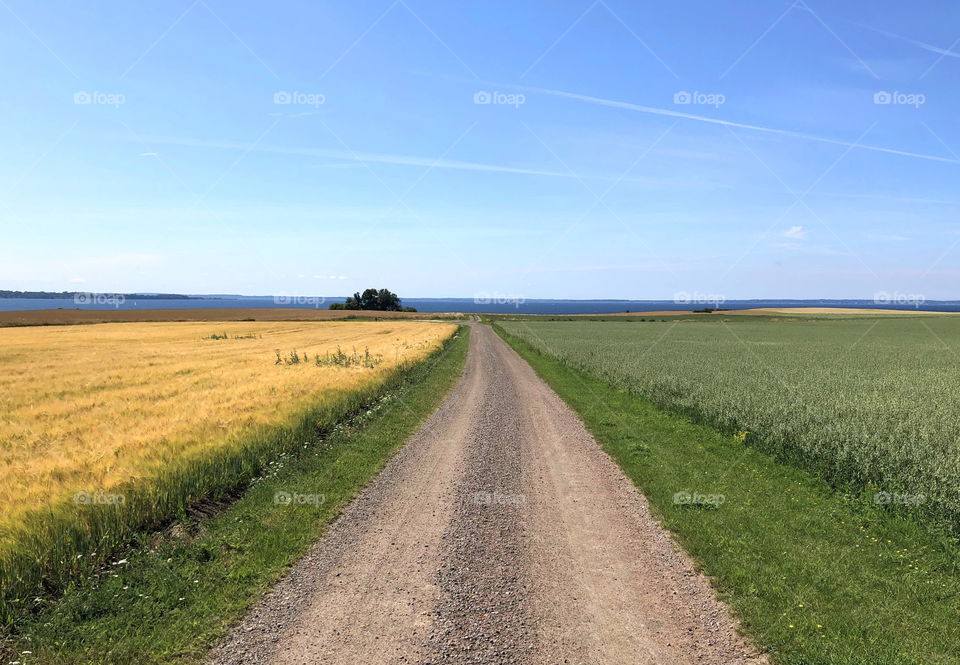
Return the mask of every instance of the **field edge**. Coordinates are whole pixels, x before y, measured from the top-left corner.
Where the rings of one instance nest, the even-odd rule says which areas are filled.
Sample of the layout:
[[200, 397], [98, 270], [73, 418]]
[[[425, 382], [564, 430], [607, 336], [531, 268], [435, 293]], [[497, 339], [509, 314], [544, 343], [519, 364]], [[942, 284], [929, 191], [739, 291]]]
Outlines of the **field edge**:
[[[493, 328], [577, 414], [598, 442], [649, 501], [653, 514], [704, 574], [740, 620], [743, 633], [781, 665], [859, 665], [865, 652], [877, 662], [955, 665], [955, 650], [960, 647], [960, 608], [952, 601], [960, 595], [960, 548], [953, 539], [938, 537], [907, 518], [862, 506], [805, 471], [781, 464], [763, 452], [740, 445], [718, 430], [657, 406], [642, 396], [613, 387], [597, 377], [572, 368], [494, 324]], [[695, 496], [699, 493], [727, 492], [718, 505], [677, 504], [676, 495]], [[894, 627], [909, 615], [917, 624], [909, 631]], [[862, 542], [884, 551], [877, 563]], [[791, 500], [769, 500], [778, 494]], [[924, 628], [939, 634], [923, 636]]]
[[[377, 473], [430, 413], [436, 409], [460, 376], [466, 357], [469, 328], [461, 325], [433, 354], [392, 374], [377, 393], [321, 433], [313, 432], [313, 444], [305, 454], [280, 461], [214, 514], [198, 518], [180, 518], [161, 532], [137, 532], [128, 547], [110, 558], [122, 557], [123, 569], [102, 566], [94, 573], [71, 583], [60, 597], [43, 600], [37, 612], [13, 614], [0, 653], [13, 658], [19, 650], [33, 651], [33, 663], [138, 663], [195, 662], [259, 595], [266, 591], [319, 537], [341, 510]], [[176, 576], [178, 566], [187, 578], [196, 578], [200, 587], [187, 588], [194, 592], [211, 581], [211, 597], [200, 601], [196, 611], [183, 616], [183, 605], [154, 612], [142, 598], [169, 595], [170, 575]], [[279, 484], [284, 490], [308, 484], [314, 495], [325, 497], [318, 505], [297, 506], [285, 512], [269, 489]], [[137, 604], [122, 609], [114, 599], [121, 580], [123, 590], [138, 588]], [[251, 519], [262, 522], [261, 528], [251, 530], [243, 523]], [[233, 579], [238, 566], [250, 566], [241, 579]], [[219, 551], [230, 561], [218, 561], [210, 553]], [[147, 614], [139, 620], [124, 613]], [[178, 625], [189, 617], [188, 627]], [[160, 557], [162, 551], [176, 556]]]

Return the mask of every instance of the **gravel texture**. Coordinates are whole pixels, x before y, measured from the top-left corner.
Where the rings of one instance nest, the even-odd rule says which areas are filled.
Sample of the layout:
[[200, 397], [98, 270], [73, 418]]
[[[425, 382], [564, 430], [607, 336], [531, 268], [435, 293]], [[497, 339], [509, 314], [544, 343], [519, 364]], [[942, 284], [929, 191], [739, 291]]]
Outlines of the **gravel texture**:
[[211, 656], [210, 665], [273, 664], [495, 664], [752, 665], [768, 662], [739, 636], [728, 610], [717, 599], [709, 584], [651, 515], [647, 502], [586, 431], [581, 421], [488, 326], [474, 325], [464, 376], [442, 405], [379, 475], [333, 524], [325, 536], [241, 622]]

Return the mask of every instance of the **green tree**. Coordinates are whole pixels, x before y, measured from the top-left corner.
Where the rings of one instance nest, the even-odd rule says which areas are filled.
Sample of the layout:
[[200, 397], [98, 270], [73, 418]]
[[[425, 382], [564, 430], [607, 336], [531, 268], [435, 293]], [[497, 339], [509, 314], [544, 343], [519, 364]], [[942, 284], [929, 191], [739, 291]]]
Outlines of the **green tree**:
[[396, 294], [386, 289], [380, 289], [377, 294], [377, 309], [387, 311], [399, 311], [402, 309], [401, 300]]
[[379, 289], [368, 288], [361, 293], [356, 291], [353, 296], [348, 297], [345, 303], [332, 303], [328, 309], [343, 310], [364, 310], [387, 311], [416, 311], [415, 308], [402, 306], [401, 300], [398, 295], [386, 289]]

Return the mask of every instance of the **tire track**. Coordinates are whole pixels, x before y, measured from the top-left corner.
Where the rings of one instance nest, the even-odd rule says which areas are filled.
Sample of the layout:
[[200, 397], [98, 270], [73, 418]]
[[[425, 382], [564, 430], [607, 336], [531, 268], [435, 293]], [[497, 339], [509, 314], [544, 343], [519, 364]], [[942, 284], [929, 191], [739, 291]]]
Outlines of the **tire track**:
[[434, 612], [434, 631], [431, 635], [430, 662], [439, 664], [470, 663], [495, 664], [517, 662], [518, 654], [530, 653], [536, 642], [533, 630], [534, 620], [528, 603], [529, 571], [522, 488], [521, 422], [515, 406], [521, 397], [485, 344], [483, 362], [486, 378], [480, 410], [467, 444], [466, 473], [458, 484], [456, 510], [443, 540], [441, 568], [438, 572], [438, 582], [443, 595]]
[[274, 663], [280, 665], [480, 664], [551, 665], [758, 665], [767, 662], [738, 635], [736, 622], [689, 559], [651, 515], [646, 500], [592, 438], [578, 418], [514, 351], [488, 327], [474, 324], [464, 376], [439, 409], [332, 526], [315, 548], [267, 595], [212, 654], [211, 665]]

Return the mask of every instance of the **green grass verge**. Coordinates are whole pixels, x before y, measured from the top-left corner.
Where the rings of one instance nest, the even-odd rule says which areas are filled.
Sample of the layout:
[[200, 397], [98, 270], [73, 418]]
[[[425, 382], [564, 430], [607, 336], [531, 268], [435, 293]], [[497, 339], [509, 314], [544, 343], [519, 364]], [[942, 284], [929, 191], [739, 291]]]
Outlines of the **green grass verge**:
[[[461, 374], [468, 346], [468, 328], [462, 327], [440, 352], [391, 378], [383, 399], [353, 420], [340, 424], [321, 441], [315, 436], [299, 454], [282, 455], [240, 498], [210, 518], [181, 521], [159, 534], [140, 534], [121, 562], [69, 587], [63, 596], [15, 623], [0, 649], [1, 655], [23, 663], [77, 665], [109, 663], [113, 665], [199, 662], [209, 647], [225, 634], [231, 624], [317, 540], [330, 522], [440, 403]], [[277, 492], [303, 496], [286, 505], [276, 503]]]
[[[956, 665], [960, 660], [960, 546], [905, 518], [885, 512], [862, 498], [840, 494], [806, 472], [784, 465], [714, 429], [660, 409], [647, 400], [567, 366], [497, 328], [498, 332], [581, 417], [594, 436], [649, 500], [656, 515], [714, 583], [720, 595], [739, 616], [746, 632], [781, 665]], [[676, 503], [678, 492], [683, 502], [699, 493], [703, 502]]]

